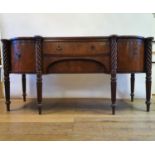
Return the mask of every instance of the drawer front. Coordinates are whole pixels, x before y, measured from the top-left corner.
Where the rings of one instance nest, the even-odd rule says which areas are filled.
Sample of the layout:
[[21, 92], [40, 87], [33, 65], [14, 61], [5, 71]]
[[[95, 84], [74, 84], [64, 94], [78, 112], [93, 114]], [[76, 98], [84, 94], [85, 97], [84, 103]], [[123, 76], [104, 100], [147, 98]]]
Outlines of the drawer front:
[[43, 46], [43, 52], [45, 55], [62, 56], [91, 56], [104, 55], [108, 55], [110, 53], [109, 42], [107, 41], [86, 41], [88, 42], [82, 41], [71, 41], [65, 42], [65, 41], [60, 42], [48, 41], [44, 41]]
[[43, 69], [45, 74], [52, 73], [110, 73], [110, 57], [106, 56], [108, 57], [44, 57]]
[[34, 73], [35, 71], [35, 45], [33, 41], [16, 41], [12, 43], [11, 48], [11, 69], [13, 73], [24, 73], [22, 72], [29, 73]]

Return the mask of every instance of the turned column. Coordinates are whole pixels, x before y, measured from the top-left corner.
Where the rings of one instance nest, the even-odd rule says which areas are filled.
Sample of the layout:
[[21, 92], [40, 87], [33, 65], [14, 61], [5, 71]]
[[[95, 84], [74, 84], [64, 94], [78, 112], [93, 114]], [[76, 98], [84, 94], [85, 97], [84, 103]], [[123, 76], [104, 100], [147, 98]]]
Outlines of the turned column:
[[151, 94], [151, 86], [152, 80], [151, 82], [152, 70], [152, 42], [153, 38], [146, 38], [145, 43], [145, 61], [146, 77], [146, 111], [148, 112], [150, 111], [150, 107], [151, 101], [150, 102]]
[[40, 115], [42, 112], [42, 37], [38, 36], [36, 36], [35, 39], [35, 44], [36, 60], [36, 77], [37, 83], [36, 81], [37, 89], [37, 97], [38, 111]]
[[109, 39], [111, 39], [110, 42], [111, 46], [110, 44], [111, 50], [111, 99], [112, 103], [111, 105], [112, 109], [112, 113], [113, 115], [115, 114], [116, 102], [116, 86], [117, 82], [116, 82], [117, 66], [117, 37], [115, 36], [113, 36]]
[[22, 74], [22, 87], [23, 97], [23, 101], [26, 101], [26, 75], [24, 74]]
[[10, 98], [10, 80], [9, 76], [10, 66], [10, 60], [9, 62], [10, 58], [10, 44], [9, 40], [4, 40], [4, 39], [2, 40], [3, 46], [3, 57], [4, 73], [4, 78], [5, 94], [5, 99], [6, 107], [7, 111], [10, 111], [10, 103], [11, 105]]
[[135, 74], [133, 73], [131, 73], [131, 95], [130, 93], [131, 97], [131, 102], [135, 101], [134, 100], [134, 92], [135, 78]]

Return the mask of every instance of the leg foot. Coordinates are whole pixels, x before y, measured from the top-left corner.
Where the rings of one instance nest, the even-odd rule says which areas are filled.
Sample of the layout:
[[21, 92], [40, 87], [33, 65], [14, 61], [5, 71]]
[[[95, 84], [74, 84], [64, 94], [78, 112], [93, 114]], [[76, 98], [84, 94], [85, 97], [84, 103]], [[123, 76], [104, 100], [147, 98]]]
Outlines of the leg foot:
[[150, 110], [151, 100], [150, 102], [151, 98], [151, 74], [150, 74], [146, 76], [146, 103], [145, 101], [146, 105], [146, 111], [149, 112]]
[[42, 105], [40, 104], [38, 104], [38, 112], [40, 116], [42, 113]]
[[116, 106], [113, 104], [111, 105], [112, 109], [112, 115], [115, 115], [115, 111], [116, 107], [115, 109]]
[[116, 103], [116, 77], [112, 77], [111, 80], [111, 97], [112, 105], [111, 103], [112, 110], [112, 114], [115, 115]]
[[151, 103], [150, 102], [146, 102], [146, 111], [149, 112], [150, 110], [150, 105]]
[[6, 105], [6, 109], [9, 113], [10, 109], [10, 102], [7, 102]]
[[37, 74], [37, 96], [38, 110], [39, 114], [43, 113], [42, 112], [42, 79], [41, 75], [38, 76]]
[[6, 102], [5, 100], [6, 107], [6, 110], [9, 111], [10, 111], [10, 103], [11, 105], [10, 98], [10, 80], [9, 75], [5, 76], [5, 77], [4, 81], [5, 79], [4, 85], [5, 83], [5, 98]]

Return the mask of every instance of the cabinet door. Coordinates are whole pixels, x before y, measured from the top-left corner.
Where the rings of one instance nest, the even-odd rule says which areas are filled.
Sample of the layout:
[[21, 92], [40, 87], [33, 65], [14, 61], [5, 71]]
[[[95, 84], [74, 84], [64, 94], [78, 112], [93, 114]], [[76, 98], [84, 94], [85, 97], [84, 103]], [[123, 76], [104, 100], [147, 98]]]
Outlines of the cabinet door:
[[144, 44], [144, 40], [140, 39], [119, 39], [118, 42], [118, 72], [124, 73], [137, 72], [144, 72], [144, 59], [145, 55]]
[[18, 41], [13, 41], [11, 45], [11, 72], [16, 73], [34, 73], [35, 71], [35, 46], [34, 41], [24, 40], [16, 40]]

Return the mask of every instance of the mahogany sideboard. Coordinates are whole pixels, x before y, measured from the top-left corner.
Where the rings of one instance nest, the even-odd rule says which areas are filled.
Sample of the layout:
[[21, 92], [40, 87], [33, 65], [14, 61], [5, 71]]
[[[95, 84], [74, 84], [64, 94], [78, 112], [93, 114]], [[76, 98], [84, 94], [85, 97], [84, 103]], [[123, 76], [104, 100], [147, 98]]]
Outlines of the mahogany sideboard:
[[3, 49], [4, 78], [5, 90], [6, 105], [7, 111], [10, 111], [10, 85], [9, 74], [14, 73], [22, 74], [23, 100], [26, 101], [26, 74], [36, 74], [37, 99], [39, 115], [42, 113], [42, 74], [68, 73], [100, 73], [111, 74], [111, 100], [112, 114], [115, 114], [116, 100], [116, 95], [117, 73], [131, 73], [131, 101], [135, 100], [134, 99], [134, 89], [135, 73], [146, 73], [146, 110], [149, 111], [151, 102], [150, 103], [151, 91], [151, 80], [152, 42], [153, 38], [151, 37], [146, 38], [137, 36], [123, 36], [111, 35], [113, 36], [101, 37], [54, 37], [56, 38], [48, 37], [43, 37], [39, 36], [31, 37], [21, 37], [10, 39], [2, 39]]

